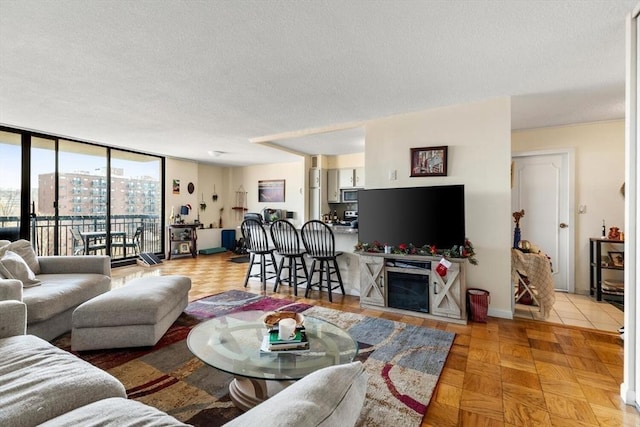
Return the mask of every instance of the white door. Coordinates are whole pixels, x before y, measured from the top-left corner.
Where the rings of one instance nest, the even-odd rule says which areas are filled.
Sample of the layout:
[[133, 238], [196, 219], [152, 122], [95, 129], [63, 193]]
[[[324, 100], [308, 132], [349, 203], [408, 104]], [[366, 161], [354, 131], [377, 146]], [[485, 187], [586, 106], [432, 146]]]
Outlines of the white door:
[[521, 238], [537, 246], [551, 258], [555, 290], [574, 292], [573, 274], [574, 262], [573, 253], [570, 249], [574, 239], [574, 225], [571, 212], [573, 194], [570, 177], [570, 152], [550, 152], [512, 154], [512, 213], [524, 209], [526, 215], [520, 220]]

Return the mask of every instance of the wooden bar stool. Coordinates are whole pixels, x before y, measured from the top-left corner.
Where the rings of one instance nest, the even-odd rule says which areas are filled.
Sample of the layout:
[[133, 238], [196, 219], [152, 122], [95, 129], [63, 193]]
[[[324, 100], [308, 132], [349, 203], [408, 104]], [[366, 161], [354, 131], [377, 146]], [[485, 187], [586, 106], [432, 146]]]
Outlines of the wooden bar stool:
[[[270, 232], [275, 248], [277, 254], [281, 256], [276, 273], [276, 282], [274, 288], [274, 292], [276, 292], [279, 284], [284, 281], [294, 288], [294, 295], [297, 296], [297, 289], [299, 285], [308, 283], [308, 272], [304, 258], [305, 250], [301, 247], [298, 233], [293, 224], [285, 220], [277, 220], [271, 224]], [[282, 279], [282, 271], [286, 268], [288, 271], [288, 278]], [[299, 278], [303, 278], [302, 282], [297, 281]], [[298, 273], [302, 270], [303, 276]], [[287, 264], [284, 263], [286, 258]]]
[[[245, 219], [241, 225], [241, 231], [248, 251], [250, 255], [250, 260], [244, 284], [247, 288], [249, 277], [260, 277], [262, 284], [262, 289], [266, 291], [266, 281], [271, 278], [275, 277], [275, 273], [271, 276], [267, 277], [267, 269], [270, 265], [275, 270], [276, 264], [274, 253], [274, 248], [269, 247], [267, 234], [261, 222], [255, 219]], [[251, 274], [252, 267], [257, 264], [261, 267], [258, 274]]]
[[[307, 222], [302, 226], [301, 233], [303, 243], [307, 253], [313, 260], [309, 274], [305, 296], [307, 298], [313, 286], [317, 286], [321, 292], [323, 284], [323, 277], [329, 294], [329, 301], [332, 302], [332, 290], [339, 288], [344, 296], [345, 292], [337, 261], [337, 257], [343, 254], [335, 250], [335, 240], [333, 232], [329, 226], [322, 222], [317, 220], [312, 220]], [[313, 275], [316, 271], [319, 273], [319, 280], [315, 283], [311, 283]], [[335, 274], [335, 280], [331, 277]], [[334, 287], [332, 283], [338, 283]]]

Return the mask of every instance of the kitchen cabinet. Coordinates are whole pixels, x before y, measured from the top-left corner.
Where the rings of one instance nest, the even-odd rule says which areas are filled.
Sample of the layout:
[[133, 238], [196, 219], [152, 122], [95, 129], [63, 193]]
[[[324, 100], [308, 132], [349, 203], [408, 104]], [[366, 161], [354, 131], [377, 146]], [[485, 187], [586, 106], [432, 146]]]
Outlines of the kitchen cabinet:
[[364, 188], [365, 184], [365, 171], [364, 167], [354, 168], [354, 177], [355, 175], [354, 182], [354, 186], [358, 188]]
[[339, 177], [339, 173], [337, 169], [329, 169], [327, 172], [327, 178], [326, 182], [327, 192], [327, 203], [340, 203], [340, 196]]
[[312, 188], [320, 188], [321, 184], [321, 170], [317, 168], [313, 168], [309, 169], [309, 187]]
[[364, 181], [364, 168], [362, 167], [357, 168], [339, 169], [339, 187], [343, 189], [354, 188], [363, 188], [365, 184]]
[[339, 169], [338, 171], [339, 183], [339, 187], [342, 188], [353, 188], [354, 184], [354, 169]]
[[309, 197], [308, 201], [309, 205], [309, 212], [308, 219], [313, 220], [319, 220], [323, 211], [325, 202], [322, 200], [327, 197], [323, 195], [324, 189], [322, 188], [324, 185], [323, 175], [324, 171], [320, 168], [311, 168], [309, 171], [309, 192], [308, 190]]

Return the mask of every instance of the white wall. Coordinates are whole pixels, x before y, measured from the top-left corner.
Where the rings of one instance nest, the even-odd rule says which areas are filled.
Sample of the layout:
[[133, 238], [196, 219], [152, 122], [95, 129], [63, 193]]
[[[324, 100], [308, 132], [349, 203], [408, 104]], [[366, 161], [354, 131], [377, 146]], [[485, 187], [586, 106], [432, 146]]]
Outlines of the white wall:
[[[238, 167], [230, 169], [227, 178], [227, 195], [225, 203], [225, 215], [226, 227], [231, 224], [237, 227], [242, 221], [242, 212], [230, 210], [235, 204], [236, 193], [241, 185], [247, 193], [247, 204], [248, 212], [261, 212], [264, 208], [283, 209], [294, 212], [293, 224], [302, 225], [304, 216], [307, 173], [304, 166], [304, 159], [298, 162]], [[259, 203], [258, 198], [258, 181], [265, 180], [275, 180], [278, 179], [285, 179], [285, 201], [281, 203]]]
[[[624, 232], [624, 199], [619, 190], [624, 181], [625, 165], [625, 138], [624, 121], [615, 121], [518, 131], [512, 134], [512, 152], [526, 152], [542, 150], [573, 148], [575, 153], [575, 205], [571, 214], [576, 218], [575, 231], [575, 293], [589, 294], [589, 237], [601, 237], [602, 220], [605, 220], [607, 234], [610, 227], [617, 226]], [[579, 205], [586, 205], [586, 213], [578, 214]], [[608, 248], [604, 245], [603, 250], [620, 250], [619, 246], [615, 248]]]
[[365, 161], [364, 152], [360, 153], [356, 153], [333, 156], [327, 156], [327, 169], [335, 169], [348, 168], [365, 167]]
[[[198, 183], [196, 190], [198, 200], [197, 204], [199, 209], [200, 201], [204, 199], [207, 206], [204, 210], [199, 210], [200, 217], [200, 221], [205, 227], [209, 227], [210, 223], [215, 228], [219, 226], [220, 210], [224, 205], [225, 201], [228, 197], [228, 192], [225, 185], [225, 177], [229, 168], [203, 164], [198, 164]], [[213, 200], [214, 191], [218, 197], [216, 201]]]
[[[165, 209], [166, 215], [165, 224], [168, 224], [172, 208], [176, 214], [179, 214], [181, 206], [189, 204], [193, 207], [188, 216], [184, 217], [185, 222], [192, 222], [196, 219], [198, 203], [198, 193], [199, 189], [198, 182], [198, 162], [166, 158], [166, 165], [165, 184], [166, 188]], [[172, 184], [174, 179], [180, 179], [180, 189], [179, 194], [174, 194], [172, 190]], [[195, 189], [193, 194], [188, 194], [187, 187], [190, 182], [194, 183]]]
[[[465, 184], [466, 234], [475, 246], [479, 261], [479, 266], [467, 265], [467, 287], [475, 287], [487, 290], [491, 293], [490, 316], [512, 318], [511, 304], [512, 294], [510, 275], [511, 220], [510, 201], [511, 106], [508, 97], [492, 100], [390, 117], [371, 121], [366, 126], [365, 162], [366, 188], [378, 188]], [[410, 148], [448, 145], [448, 177], [410, 177]], [[397, 170], [397, 180], [389, 181], [390, 170]]]

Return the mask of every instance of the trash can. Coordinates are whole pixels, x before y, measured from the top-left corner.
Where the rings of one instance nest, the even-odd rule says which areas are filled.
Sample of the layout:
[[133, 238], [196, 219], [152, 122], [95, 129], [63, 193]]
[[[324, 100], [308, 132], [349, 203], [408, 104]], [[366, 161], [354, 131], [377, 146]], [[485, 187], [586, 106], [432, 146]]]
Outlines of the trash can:
[[221, 235], [222, 247], [223, 247], [229, 251], [233, 251], [235, 248], [235, 238], [236, 234], [234, 229], [226, 229], [222, 230]]
[[486, 323], [487, 319], [488, 306], [490, 301], [490, 293], [485, 290], [474, 288], [467, 289], [467, 309], [469, 317], [472, 321]]

